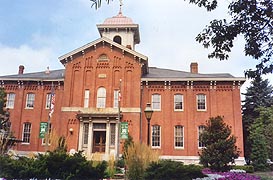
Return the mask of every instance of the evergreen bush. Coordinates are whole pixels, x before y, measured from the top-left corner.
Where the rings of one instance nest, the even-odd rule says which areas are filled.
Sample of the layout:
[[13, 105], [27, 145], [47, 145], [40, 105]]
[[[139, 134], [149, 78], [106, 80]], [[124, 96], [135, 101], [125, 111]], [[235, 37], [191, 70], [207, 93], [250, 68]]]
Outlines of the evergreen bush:
[[144, 177], [144, 179], [151, 179], [155, 180], [164, 179], [170, 179], [174, 180], [176, 179], [191, 180], [195, 178], [200, 178], [205, 177], [202, 172], [202, 166], [194, 165], [183, 165], [183, 163], [169, 160], [162, 160], [158, 162], [152, 162], [148, 167], [145, 172]]

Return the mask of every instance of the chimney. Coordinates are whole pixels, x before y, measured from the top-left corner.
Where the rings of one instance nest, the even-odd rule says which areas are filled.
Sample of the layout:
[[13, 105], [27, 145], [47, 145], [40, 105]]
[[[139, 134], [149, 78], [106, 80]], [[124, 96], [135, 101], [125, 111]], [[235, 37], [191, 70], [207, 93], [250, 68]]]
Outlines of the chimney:
[[198, 72], [198, 63], [196, 62], [192, 62], [190, 65], [190, 69], [191, 73], [197, 74]]
[[25, 66], [21, 65], [20, 64], [18, 74], [23, 74], [24, 72], [24, 67]]

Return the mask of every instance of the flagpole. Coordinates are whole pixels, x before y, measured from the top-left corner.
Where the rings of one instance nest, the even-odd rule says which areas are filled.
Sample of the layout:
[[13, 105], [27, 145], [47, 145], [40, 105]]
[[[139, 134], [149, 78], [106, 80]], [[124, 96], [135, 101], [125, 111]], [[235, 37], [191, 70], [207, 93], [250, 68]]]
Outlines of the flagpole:
[[50, 110], [48, 114], [48, 118], [47, 129], [46, 144], [45, 151], [46, 152], [48, 151], [49, 143], [50, 129], [51, 117], [50, 112], [51, 114], [52, 103], [53, 89], [53, 82], [52, 80], [51, 87], [51, 93], [50, 97], [49, 110]]
[[120, 143], [120, 121], [121, 115], [120, 110], [120, 106], [121, 102], [120, 104], [121, 98], [121, 84], [122, 80], [120, 78], [119, 86], [118, 101], [118, 130], [117, 145], [117, 153], [116, 158], [117, 162], [119, 159]]

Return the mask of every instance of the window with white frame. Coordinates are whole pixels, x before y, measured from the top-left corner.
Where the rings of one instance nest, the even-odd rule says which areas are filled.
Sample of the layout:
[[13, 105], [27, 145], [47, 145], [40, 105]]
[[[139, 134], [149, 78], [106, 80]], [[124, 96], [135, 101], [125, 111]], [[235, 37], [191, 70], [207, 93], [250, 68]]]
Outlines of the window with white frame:
[[8, 108], [13, 109], [14, 107], [15, 97], [15, 93], [8, 93], [7, 95], [6, 108]]
[[151, 144], [153, 148], [160, 148], [161, 140], [161, 129], [159, 125], [153, 125], [152, 128], [152, 142]]
[[22, 140], [23, 142], [21, 143], [25, 143], [29, 144], [30, 142], [31, 128], [31, 123], [24, 123], [23, 126], [23, 131]]
[[184, 146], [184, 130], [183, 126], [179, 125], [175, 126], [174, 138], [175, 144], [175, 148], [183, 148]]
[[34, 107], [35, 95], [34, 93], [28, 93], [26, 99], [26, 108], [31, 109], [35, 108]]
[[203, 144], [201, 140], [201, 135], [204, 131], [205, 130], [205, 126], [204, 125], [200, 125], [199, 127], [198, 125], [198, 148], [204, 148], [205, 146], [204, 142]]
[[205, 111], [206, 109], [206, 95], [204, 94], [197, 94], [196, 98], [197, 96], [197, 110], [201, 111]]
[[88, 143], [89, 128], [89, 123], [84, 123], [83, 126], [83, 146], [86, 147], [87, 147]]
[[84, 97], [84, 108], [88, 108], [89, 106], [89, 101], [90, 91], [89, 90], [85, 90]]
[[106, 89], [104, 87], [100, 87], [97, 92], [97, 108], [105, 108], [106, 106]]
[[159, 94], [153, 94], [152, 97], [152, 109], [155, 110], [160, 110], [161, 108], [161, 95]]
[[49, 109], [50, 107], [51, 97], [51, 93], [47, 93], [46, 96], [46, 107], [44, 108]]
[[182, 111], [183, 109], [183, 95], [181, 94], [175, 94], [174, 97], [174, 110], [177, 111]]
[[114, 97], [113, 108], [118, 108], [118, 105], [119, 101], [118, 103], [119, 99], [119, 90], [114, 90]]

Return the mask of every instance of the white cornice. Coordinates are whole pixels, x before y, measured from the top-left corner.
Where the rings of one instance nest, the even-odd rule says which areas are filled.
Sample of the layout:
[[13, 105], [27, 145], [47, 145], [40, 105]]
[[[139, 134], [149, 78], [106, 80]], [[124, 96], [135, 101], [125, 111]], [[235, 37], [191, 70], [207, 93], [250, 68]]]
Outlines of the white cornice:
[[113, 46], [114, 46], [124, 51], [129, 53], [142, 59], [146, 61], [148, 60], [148, 57], [141, 54], [133, 50], [126, 48], [126, 47], [119, 44], [107, 38], [103, 37], [102, 37], [98, 39], [85, 45], [70, 52], [64, 55], [59, 57], [58, 59], [61, 61], [63, 61], [67, 59], [72, 57], [74, 55], [85, 50], [86, 49], [96, 45], [97, 44], [101, 42], [106, 42]]
[[185, 78], [141, 78], [141, 81], [236, 81], [245, 82], [246, 80], [245, 78], [241, 77], [235, 77], [227, 78], [229, 77], [225, 78], [221, 77], [222, 78], [212, 77], [203, 77], [205, 78], [200, 77], [196, 77], [192, 78], [193, 77], [187, 77], [189, 78], [183, 77]]

